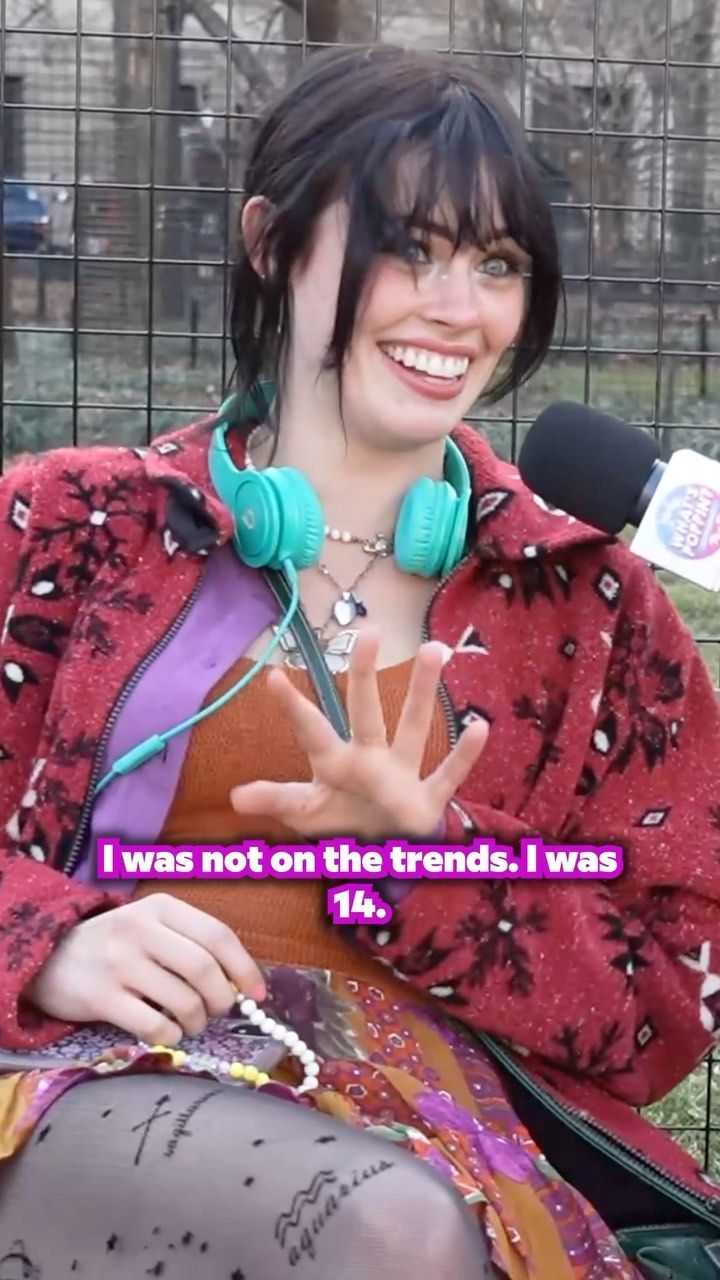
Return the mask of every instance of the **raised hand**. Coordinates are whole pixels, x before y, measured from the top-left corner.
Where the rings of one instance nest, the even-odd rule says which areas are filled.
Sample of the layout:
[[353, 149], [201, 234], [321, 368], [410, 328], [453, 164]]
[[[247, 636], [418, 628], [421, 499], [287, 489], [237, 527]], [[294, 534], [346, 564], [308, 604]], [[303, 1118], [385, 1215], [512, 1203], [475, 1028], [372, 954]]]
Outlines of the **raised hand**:
[[484, 748], [488, 730], [483, 720], [467, 726], [457, 743], [433, 773], [421, 780], [420, 770], [433, 715], [436, 692], [442, 666], [443, 646], [432, 642], [421, 646], [413, 667], [409, 688], [393, 741], [389, 744], [378, 688], [376, 665], [380, 636], [376, 628], [368, 628], [359, 634], [348, 672], [347, 713], [352, 736], [349, 742], [343, 741], [318, 707], [296, 689], [280, 667], [268, 672], [268, 686], [290, 723], [297, 741], [307, 755], [313, 772], [311, 782], [258, 781], [233, 788], [230, 800], [236, 813], [264, 815], [278, 820], [305, 838], [339, 835], [368, 840], [429, 836], [437, 829], [447, 803], [463, 783]]

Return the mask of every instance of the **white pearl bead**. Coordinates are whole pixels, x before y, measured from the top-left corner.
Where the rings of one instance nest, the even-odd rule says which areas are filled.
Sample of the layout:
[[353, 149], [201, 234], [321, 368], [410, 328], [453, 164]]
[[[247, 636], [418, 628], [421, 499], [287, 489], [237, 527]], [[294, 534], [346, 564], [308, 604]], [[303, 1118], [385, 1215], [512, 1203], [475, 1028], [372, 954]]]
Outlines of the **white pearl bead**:
[[257, 1008], [257, 1002], [250, 998], [244, 998], [239, 1006], [241, 1014], [245, 1016], [250, 1016]]
[[309, 1063], [305, 1065], [305, 1073], [306, 1077], [315, 1077], [319, 1075], [320, 1067], [316, 1060], [315, 1062]]
[[299, 1055], [300, 1062], [304, 1065], [315, 1061], [315, 1055], [313, 1051], [307, 1048], [303, 1053]]
[[299, 1058], [308, 1048], [307, 1044], [302, 1040], [298, 1038], [292, 1047], [293, 1055]]
[[249, 1021], [254, 1025], [260, 1026], [258, 1025], [265, 1020], [265, 1015], [264, 1011], [260, 1009], [257, 1009], [249, 1015]]
[[298, 1033], [292, 1030], [287, 1030], [285, 1037], [284, 1042], [287, 1047], [292, 1050], [299, 1044], [300, 1038]]
[[315, 1089], [319, 1086], [319, 1081], [314, 1077], [309, 1077], [304, 1081], [303, 1085], [299, 1087], [299, 1092], [309, 1091]]
[[331, 538], [336, 541], [340, 540], [340, 530], [334, 527], [331, 531]]
[[347, 531], [343, 531], [341, 535], [341, 539], [343, 543], [350, 543], [352, 538], [351, 532]]
[[277, 1023], [275, 1027], [270, 1034], [273, 1039], [286, 1043], [287, 1029], [281, 1023]]
[[271, 1035], [277, 1024], [275, 1019], [265, 1016], [262, 1021], [258, 1024], [260, 1031], [264, 1034]]

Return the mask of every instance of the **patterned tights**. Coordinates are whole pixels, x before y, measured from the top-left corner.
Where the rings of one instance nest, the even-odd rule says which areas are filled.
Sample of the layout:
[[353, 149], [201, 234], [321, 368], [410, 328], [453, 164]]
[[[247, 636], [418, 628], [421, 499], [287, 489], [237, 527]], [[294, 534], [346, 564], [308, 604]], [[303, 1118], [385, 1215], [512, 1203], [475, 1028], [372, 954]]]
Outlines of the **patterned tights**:
[[72, 1088], [51, 1107], [20, 1154], [0, 1167], [0, 1280], [145, 1280], [145, 1276], [177, 1280], [366, 1280], [485, 1280], [496, 1275], [476, 1222], [454, 1189], [408, 1153], [391, 1144], [282, 1100], [192, 1077], [149, 1075], [96, 1079]]

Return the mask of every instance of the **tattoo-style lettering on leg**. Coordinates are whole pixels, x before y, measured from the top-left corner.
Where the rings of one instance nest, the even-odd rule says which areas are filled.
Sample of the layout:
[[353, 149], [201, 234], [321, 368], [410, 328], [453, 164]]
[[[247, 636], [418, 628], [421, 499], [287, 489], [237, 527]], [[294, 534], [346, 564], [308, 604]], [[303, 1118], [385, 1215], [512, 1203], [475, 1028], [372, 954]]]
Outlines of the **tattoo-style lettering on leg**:
[[164, 1153], [167, 1158], [172, 1158], [176, 1151], [179, 1142], [182, 1137], [193, 1137], [193, 1132], [188, 1126], [191, 1120], [200, 1107], [213, 1098], [221, 1094], [222, 1090], [218, 1089], [211, 1089], [197, 1099], [183, 1111], [179, 1113], [173, 1126], [172, 1135], [168, 1142]]
[[275, 1222], [274, 1237], [292, 1267], [296, 1267], [303, 1257], [316, 1261], [316, 1244], [334, 1214], [340, 1210], [343, 1201], [358, 1193], [365, 1182], [395, 1167], [394, 1162], [382, 1159], [374, 1164], [362, 1169], [355, 1169], [342, 1177], [332, 1170], [320, 1170], [314, 1177], [309, 1186], [298, 1189], [293, 1196], [289, 1207], [279, 1215]]

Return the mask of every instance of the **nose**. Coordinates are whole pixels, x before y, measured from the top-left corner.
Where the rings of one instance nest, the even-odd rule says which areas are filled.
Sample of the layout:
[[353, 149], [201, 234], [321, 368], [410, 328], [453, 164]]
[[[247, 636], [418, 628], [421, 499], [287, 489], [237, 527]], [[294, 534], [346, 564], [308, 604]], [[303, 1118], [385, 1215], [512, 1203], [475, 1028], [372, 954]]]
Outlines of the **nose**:
[[481, 322], [483, 314], [483, 289], [467, 263], [457, 257], [450, 262], [436, 265], [422, 281], [418, 288], [423, 300], [423, 316], [430, 321], [434, 321], [456, 329], [466, 329], [475, 327]]

